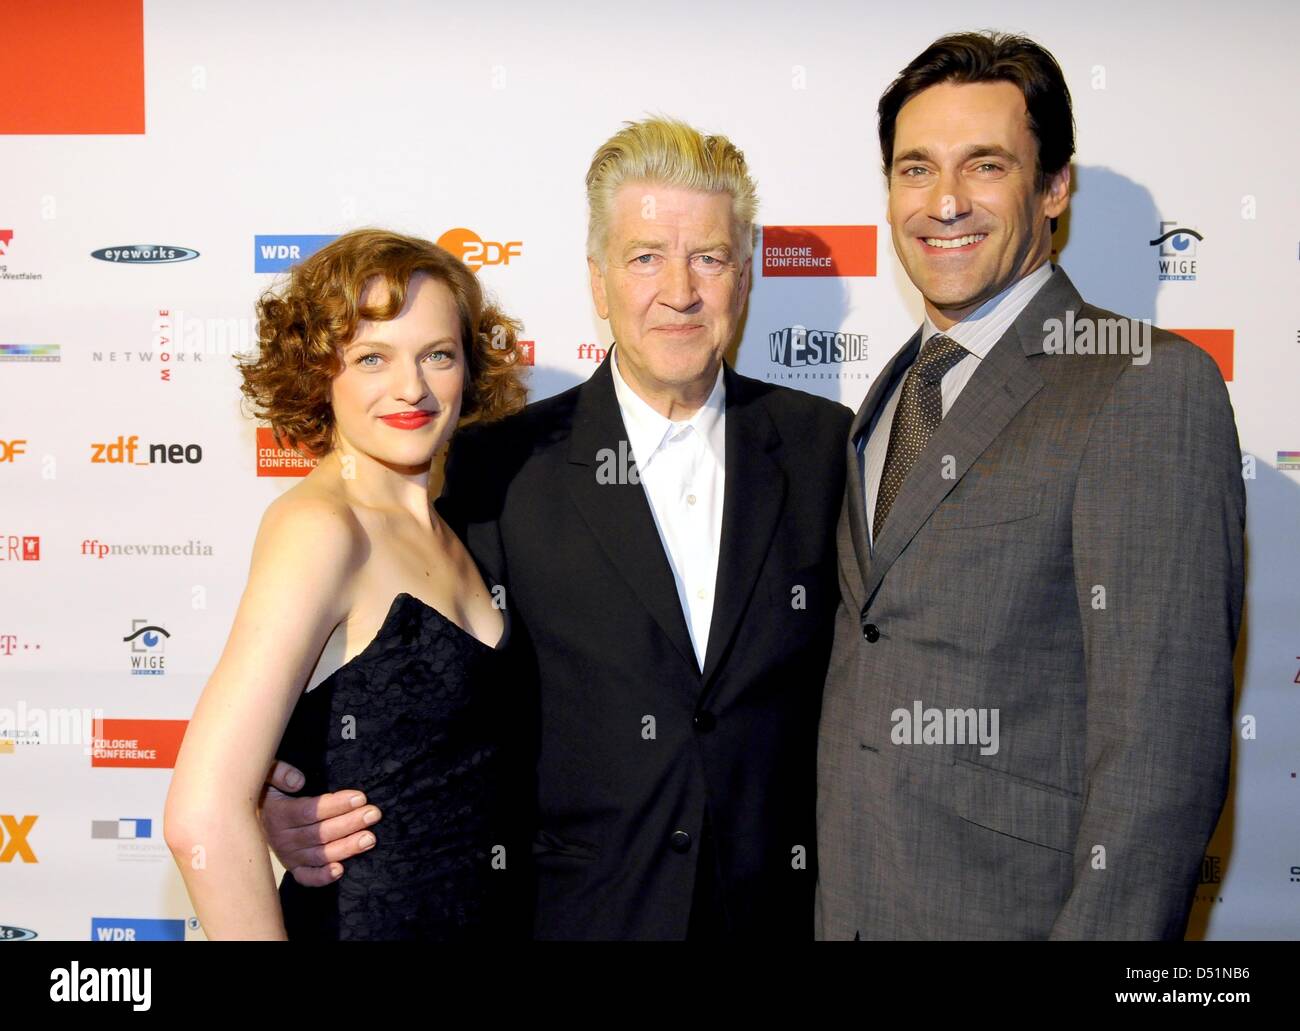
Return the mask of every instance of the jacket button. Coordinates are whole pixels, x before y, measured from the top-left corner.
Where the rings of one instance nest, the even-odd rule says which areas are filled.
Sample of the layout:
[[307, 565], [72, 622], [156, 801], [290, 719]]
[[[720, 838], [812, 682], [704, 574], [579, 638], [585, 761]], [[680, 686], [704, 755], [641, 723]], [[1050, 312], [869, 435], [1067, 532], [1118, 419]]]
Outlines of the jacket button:
[[670, 836], [670, 847], [676, 852], [681, 853], [685, 853], [690, 850], [692, 840], [690, 834], [681, 830], [677, 830]]
[[873, 623], [864, 623], [862, 628], [863, 634], [863, 638], [869, 643], [874, 643], [879, 640], [880, 634], [878, 627]]
[[692, 721], [693, 726], [700, 732], [707, 733], [713, 730], [716, 725], [716, 717], [710, 712], [706, 710], [702, 710], [694, 715]]

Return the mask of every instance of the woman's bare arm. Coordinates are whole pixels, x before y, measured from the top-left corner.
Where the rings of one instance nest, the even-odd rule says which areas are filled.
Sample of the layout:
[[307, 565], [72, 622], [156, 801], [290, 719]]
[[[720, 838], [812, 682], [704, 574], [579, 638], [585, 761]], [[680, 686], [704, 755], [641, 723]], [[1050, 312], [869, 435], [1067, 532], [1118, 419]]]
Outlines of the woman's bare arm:
[[164, 832], [204, 930], [211, 939], [284, 939], [285, 932], [271, 865], [258, 818], [258, 802], [285, 726], [329, 634], [348, 613], [350, 584], [364, 554], [364, 537], [347, 507], [325, 498], [284, 495], [269, 506], [256, 536], [249, 576], [226, 647], [196, 706], [179, 754], [164, 813]]

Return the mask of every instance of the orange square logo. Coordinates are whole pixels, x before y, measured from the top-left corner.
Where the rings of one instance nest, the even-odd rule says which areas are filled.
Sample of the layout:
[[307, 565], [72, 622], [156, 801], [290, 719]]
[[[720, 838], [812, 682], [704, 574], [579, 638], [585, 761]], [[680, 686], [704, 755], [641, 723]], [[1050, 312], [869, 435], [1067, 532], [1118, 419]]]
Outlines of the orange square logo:
[[1205, 350], [1216, 361], [1225, 382], [1233, 381], [1234, 365], [1234, 329], [1174, 329], [1169, 331], [1185, 338]]
[[761, 265], [763, 277], [821, 276], [844, 277], [864, 277], [877, 275], [877, 227], [873, 225], [850, 226], [764, 226], [762, 231]]
[[183, 720], [139, 719], [105, 719], [96, 721], [91, 767], [146, 767], [173, 768], [188, 722]]
[[256, 472], [258, 476], [297, 477], [305, 476], [318, 464], [317, 460], [304, 453], [291, 448], [282, 447], [276, 442], [271, 427], [257, 427], [256, 432]]
[[0, 49], [3, 53], [5, 88], [0, 91], [0, 134], [143, 134], [145, 130], [143, 17], [142, 0], [96, 0], [92, 3], [73, 3], [65, 0], [38, 3], [12, 3], [0, 5]]

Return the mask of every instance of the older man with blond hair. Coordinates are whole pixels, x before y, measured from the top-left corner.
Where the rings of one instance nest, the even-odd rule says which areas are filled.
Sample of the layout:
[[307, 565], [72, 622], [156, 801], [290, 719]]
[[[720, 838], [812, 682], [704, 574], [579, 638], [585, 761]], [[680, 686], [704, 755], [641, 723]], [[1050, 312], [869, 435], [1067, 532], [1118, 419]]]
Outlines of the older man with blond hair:
[[[501, 720], [524, 728], [530, 787], [526, 818], [534, 935], [562, 939], [812, 939], [817, 725], [838, 595], [833, 534], [844, 488], [844, 447], [851, 412], [836, 403], [738, 375], [723, 358], [736, 339], [750, 284], [756, 195], [743, 155], [728, 139], [655, 117], [627, 125], [598, 149], [588, 171], [588, 264], [593, 302], [616, 342], [590, 380], [502, 422], [464, 430], [455, 443], [439, 508], [495, 582], [506, 585], [521, 676], [500, 686]], [[373, 807], [352, 808], [352, 790], [314, 799], [276, 800], [266, 806], [267, 835], [301, 883], [326, 883], [357, 846]], [[288, 791], [283, 766], [275, 782]]]

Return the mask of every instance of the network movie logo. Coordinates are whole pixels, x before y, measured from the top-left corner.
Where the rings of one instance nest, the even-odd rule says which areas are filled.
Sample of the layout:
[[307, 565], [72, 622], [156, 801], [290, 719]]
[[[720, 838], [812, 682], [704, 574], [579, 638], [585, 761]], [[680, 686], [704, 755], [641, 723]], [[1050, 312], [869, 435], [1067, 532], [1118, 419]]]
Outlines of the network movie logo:
[[60, 345], [38, 344], [0, 344], [0, 362], [48, 363], [61, 361]]
[[91, 835], [92, 839], [107, 840], [135, 840], [152, 838], [152, 819], [134, 818], [120, 818], [115, 820], [92, 820]]
[[0, 535], [0, 562], [7, 561], [36, 561], [40, 559], [40, 536]]
[[104, 719], [96, 721], [96, 735], [91, 753], [91, 767], [173, 768], [187, 725], [187, 720], [135, 719]]
[[327, 244], [337, 239], [336, 235], [309, 234], [305, 235], [256, 235], [254, 241], [254, 272], [259, 273], [275, 273], [285, 271], [309, 257]]
[[1177, 222], [1161, 221], [1158, 237], [1148, 242], [1150, 246], [1158, 247], [1157, 260], [1160, 281], [1196, 281], [1197, 245], [1204, 237], [1195, 230], [1179, 226]]
[[522, 241], [499, 242], [482, 240], [478, 234], [468, 228], [454, 228], [443, 233], [436, 242], [441, 247], [457, 257], [476, 273], [483, 266], [508, 265], [513, 257], [520, 257], [522, 250]]
[[802, 326], [792, 326], [769, 334], [770, 361], [792, 368], [826, 365], [865, 360], [867, 356], [867, 335], [824, 330], [809, 330]]
[[192, 260], [199, 256], [199, 252], [189, 248], [170, 245], [152, 245], [134, 244], [110, 247], [92, 251], [90, 256], [102, 261], [120, 264], [151, 264], [174, 263]]
[[185, 941], [185, 921], [180, 919], [122, 918], [110, 918], [92, 917], [91, 941]]
[[[1300, 471], [1300, 451], [1278, 451], [1277, 454], [1276, 466], [1279, 471]], [[1296, 682], [1300, 684], [1300, 673], [1298, 673]]]
[[170, 638], [170, 633], [160, 626], [143, 619], [133, 619], [131, 633], [121, 639], [130, 646], [131, 675], [144, 675], [153, 676], [166, 674], [164, 650], [165, 641]]
[[877, 227], [873, 225], [844, 226], [766, 226], [762, 228], [761, 268], [763, 277], [823, 276], [838, 277], [868, 277], [877, 275]]

